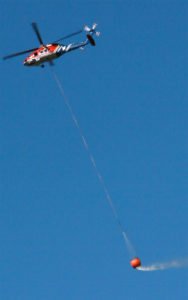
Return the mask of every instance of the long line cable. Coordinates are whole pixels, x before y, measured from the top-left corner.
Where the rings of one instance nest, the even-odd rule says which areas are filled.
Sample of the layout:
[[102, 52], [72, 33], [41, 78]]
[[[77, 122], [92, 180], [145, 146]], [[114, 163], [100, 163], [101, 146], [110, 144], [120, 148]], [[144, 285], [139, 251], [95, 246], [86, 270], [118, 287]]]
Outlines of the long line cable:
[[114, 216], [120, 228], [125, 242], [129, 253], [130, 258], [133, 258], [131, 257], [135, 256], [135, 251], [127, 236], [118, 216], [117, 212], [115, 208], [110, 195], [106, 187], [103, 179], [100, 172], [99, 171], [94, 158], [91, 152], [87, 142], [80, 127], [77, 119], [73, 111], [69, 101], [65, 93], [61, 83], [54, 69], [52, 69], [52, 72], [56, 81], [60, 91], [64, 99], [66, 105], [77, 128], [79, 132], [81, 138], [83, 142], [84, 146], [88, 153], [92, 164], [96, 172], [98, 178], [103, 188], [105, 194], [110, 205]]

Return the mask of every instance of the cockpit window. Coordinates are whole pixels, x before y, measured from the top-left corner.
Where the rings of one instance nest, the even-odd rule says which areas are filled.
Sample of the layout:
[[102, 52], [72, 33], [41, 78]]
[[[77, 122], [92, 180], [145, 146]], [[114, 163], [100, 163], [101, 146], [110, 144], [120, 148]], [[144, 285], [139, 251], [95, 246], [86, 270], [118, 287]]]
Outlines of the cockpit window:
[[34, 52], [34, 56], [37, 56], [37, 52]]

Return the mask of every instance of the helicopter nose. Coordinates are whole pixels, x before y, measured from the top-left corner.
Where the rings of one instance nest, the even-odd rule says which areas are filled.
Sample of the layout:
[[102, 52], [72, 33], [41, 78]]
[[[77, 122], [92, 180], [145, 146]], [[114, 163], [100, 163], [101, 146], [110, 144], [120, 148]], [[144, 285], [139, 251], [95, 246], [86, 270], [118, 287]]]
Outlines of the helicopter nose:
[[29, 66], [29, 64], [27, 60], [25, 60], [23, 64], [26, 66]]

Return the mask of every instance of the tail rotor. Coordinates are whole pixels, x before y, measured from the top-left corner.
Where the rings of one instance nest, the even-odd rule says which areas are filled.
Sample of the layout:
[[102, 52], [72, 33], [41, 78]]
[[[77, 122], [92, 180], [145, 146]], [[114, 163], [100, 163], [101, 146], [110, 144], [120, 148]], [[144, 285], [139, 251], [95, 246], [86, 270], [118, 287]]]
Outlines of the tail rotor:
[[95, 28], [99, 25], [95, 23], [94, 23], [92, 27], [93, 28], [91, 28], [86, 25], [84, 28], [84, 30], [88, 33], [86, 34], [89, 41], [92, 46], [95, 46], [95, 41], [92, 36], [95, 34], [97, 35], [95, 36], [99, 36], [100, 34], [100, 32], [95, 30]]
[[99, 25], [95, 23], [94, 23], [92, 27], [93, 28], [91, 28], [86, 25], [84, 28], [85, 31], [91, 33], [89, 34], [94, 33], [98, 36], [101, 35], [99, 34], [101, 33], [95, 30], [95, 28]]

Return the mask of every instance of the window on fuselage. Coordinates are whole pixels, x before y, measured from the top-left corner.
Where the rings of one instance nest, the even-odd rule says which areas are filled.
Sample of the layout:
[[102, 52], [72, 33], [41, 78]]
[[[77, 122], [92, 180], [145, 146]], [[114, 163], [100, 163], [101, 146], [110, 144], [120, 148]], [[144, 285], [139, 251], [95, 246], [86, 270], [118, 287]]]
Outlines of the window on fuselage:
[[34, 56], [37, 56], [38, 55], [37, 52], [34, 52]]

